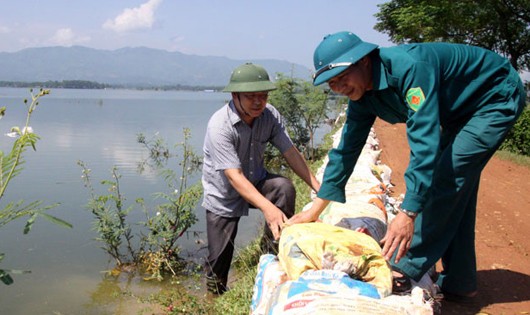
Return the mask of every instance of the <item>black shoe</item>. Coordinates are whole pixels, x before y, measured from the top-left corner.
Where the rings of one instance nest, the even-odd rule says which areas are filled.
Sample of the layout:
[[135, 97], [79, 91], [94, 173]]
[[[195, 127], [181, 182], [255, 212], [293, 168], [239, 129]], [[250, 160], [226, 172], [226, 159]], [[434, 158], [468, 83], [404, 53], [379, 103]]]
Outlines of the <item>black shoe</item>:
[[467, 294], [459, 294], [447, 292], [442, 290], [443, 298], [444, 302], [445, 301], [461, 304], [463, 305], [467, 305], [474, 304], [472, 303], [476, 300], [477, 292], [478, 291], [474, 291]]
[[212, 293], [217, 295], [221, 295], [227, 291], [226, 281], [223, 281], [219, 279], [214, 275], [207, 275], [206, 278], [207, 290]]

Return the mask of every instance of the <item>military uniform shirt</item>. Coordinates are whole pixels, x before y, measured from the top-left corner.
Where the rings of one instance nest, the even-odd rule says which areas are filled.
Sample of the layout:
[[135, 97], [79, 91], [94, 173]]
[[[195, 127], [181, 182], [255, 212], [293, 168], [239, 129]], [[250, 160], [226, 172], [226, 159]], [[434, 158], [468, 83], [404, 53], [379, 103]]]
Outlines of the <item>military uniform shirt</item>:
[[[347, 120], [343, 128], [341, 140], [337, 148], [330, 151], [329, 160], [318, 196], [324, 199], [345, 202], [344, 186], [352, 173], [376, 116], [390, 123], [406, 123], [408, 140], [410, 145], [410, 162], [405, 174], [406, 195], [401, 208], [416, 212], [420, 212], [425, 204], [433, 176], [433, 172], [440, 146], [441, 133], [456, 133], [471, 117], [480, 108], [486, 106], [505, 106], [506, 100], [515, 92], [520, 77], [506, 59], [486, 49], [465, 45], [442, 43], [424, 43], [381, 48], [372, 56], [373, 88], [357, 101], [349, 101], [347, 112]], [[478, 126], [475, 133], [488, 137], [488, 126]], [[517, 111], [516, 107], [505, 110]]]

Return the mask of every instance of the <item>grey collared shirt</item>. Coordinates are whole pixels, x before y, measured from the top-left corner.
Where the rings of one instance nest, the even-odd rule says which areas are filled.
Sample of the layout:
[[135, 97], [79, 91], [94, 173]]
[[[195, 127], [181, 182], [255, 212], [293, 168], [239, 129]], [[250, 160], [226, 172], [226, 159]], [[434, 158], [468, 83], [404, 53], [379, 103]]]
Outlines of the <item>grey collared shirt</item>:
[[268, 104], [262, 114], [254, 120], [252, 127], [243, 121], [238, 114], [232, 101], [213, 114], [208, 123], [203, 149], [204, 159], [202, 178], [204, 193], [203, 207], [216, 214], [225, 217], [239, 217], [248, 215], [249, 205], [232, 186], [224, 173], [225, 169], [240, 168], [247, 179], [254, 185], [266, 177], [267, 172], [264, 166], [264, 153], [268, 142], [275, 146], [282, 154], [294, 145], [284, 126], [281, 115], [272, 105]]

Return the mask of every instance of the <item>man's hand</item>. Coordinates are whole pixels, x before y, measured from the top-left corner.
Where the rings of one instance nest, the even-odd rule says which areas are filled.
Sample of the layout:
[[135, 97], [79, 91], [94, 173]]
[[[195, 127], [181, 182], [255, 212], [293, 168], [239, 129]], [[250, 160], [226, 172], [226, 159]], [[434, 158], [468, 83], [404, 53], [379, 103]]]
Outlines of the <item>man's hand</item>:
[[405, 213], [399, 212], [389, 225], [385, 237], [381, 241], [381, 245], [383, 243], [382, 254], [388, 262], [396, 250], [398, 251], [396, 256], [395, 263], [398, 263], [401, 258], [404, 257], [410, 247], [414, 230], [414, 218], [409, 217]]
[[276, 240], [280, 239], [281, 231], [285, 223], [288, 219], [282, 211], [278, 208], [274, 207], [275, 208], [268, 209], [267, 211], [263, 211], [264, 216], [267, 223], [273, 234], [274, 239]]
[[300, 223], [304, 223], [313, 222], [317, 220], [318, 219], [318, 215], [315, 216], [310, 210], [306, 210], [308, 211], [303, 211], [296, 214], [289, 219], [286, 223], [288, 225], [292, 225]]
[[259, 209], [263, 212], [265, 219], [273, 234], [275, 240], [278, 240], [280, 236], [282, 227], [287, 220], [287, 218], [283, 212], [261, 194], [256, 188], [244, 175], [241, 169], [237, 168], [238, 169], [227, 169], [224, 171], [226, 176], [236, 191], [250, 204]]
[[289, 219], [286, 223], [288, 225], [292, 225], [300, 223], [304, 223], [313, 222], [317, 220], [319, 216], [329, 203], [329, 200], [322, 199], [317, 197], [313, 201], [311, 206], [309, 210], [299, 212]]

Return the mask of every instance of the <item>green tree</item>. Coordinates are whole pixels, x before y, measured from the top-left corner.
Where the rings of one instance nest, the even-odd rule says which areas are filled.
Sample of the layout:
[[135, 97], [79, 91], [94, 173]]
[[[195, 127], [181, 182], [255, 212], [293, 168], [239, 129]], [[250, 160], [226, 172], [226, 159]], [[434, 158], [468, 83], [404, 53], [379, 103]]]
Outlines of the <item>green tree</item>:
[[375, 15], [378, 21], [374, 28], [379, 31], [388, 34], [393, 42], [398, 43], [443, 41], [469, 44], [483, 47], [495, 51], [509, 59], [514, 68], [521, 70], [530, 70], [530, 0], [465, 0], [461, 1], [445, 0], [393, 0], [379, 5], [381, 11]]
[[291, 78], [278, 74], [278, 78], [276, 82], [277, 89], [270, 93], [269, 101], [276, 107], [285, 119], [285, 124], [291, 136], [294, 143], [301, 152], [314, 158], [314, 138], [315, 132], [320, 126], [326, 117], [327, 109], [327, 94], [325, 90], [319, 87], [315, 87], [309, 82]]
[[296, 96], [302, 108], [300, 115], [303, 123], [309, 135], [309, 147], [308, 147], [311, 160], [315, 160], [314, 148], [315, 150], [314, 139], [316, 131], [324, 121], [328, 109], [327, 104], [328, 99], [327, 94], [321, 89], [313, 86], [311, 82], [304, 81], [301, 85], [301, 92]]
[[297, 148], [302, 149], [310, 140], [308, 131], [301, 122], [301, 117], [302, 107], [296, 96], [299, 84], [296, 80], [285, 76], [280, 73], [277, 77], [276, 83], [277, 89], [270, 93], [269, 102], [277, 108], [285, 120], [285, 124], [288, 129], [293, 141]]

